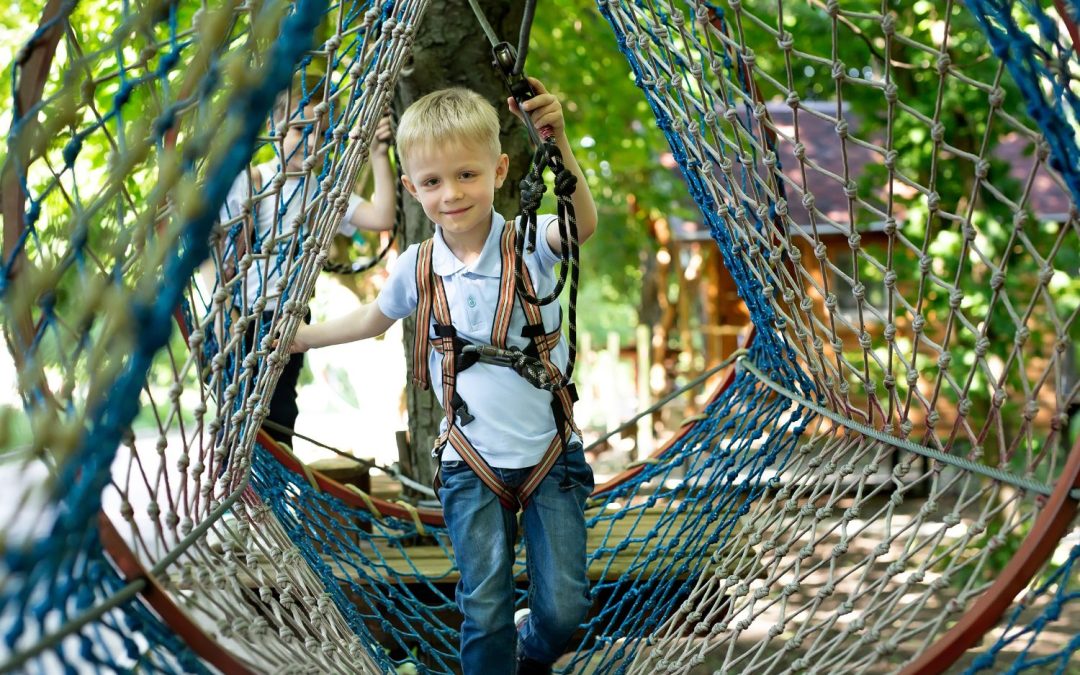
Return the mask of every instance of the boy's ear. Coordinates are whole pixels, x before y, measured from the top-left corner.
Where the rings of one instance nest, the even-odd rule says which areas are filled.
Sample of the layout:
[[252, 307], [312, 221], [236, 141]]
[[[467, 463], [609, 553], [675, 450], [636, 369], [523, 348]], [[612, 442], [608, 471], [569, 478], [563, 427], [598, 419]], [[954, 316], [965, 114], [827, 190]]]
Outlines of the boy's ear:
[[402, 175], [401, 180], [402, 184], [409, 193], [415, 198], [417, 198], [417, 194], [416, 187], [407, 175]]
[[507, 154], [503, 153], [499, 157], [495, 173], [495, 187], [500, 188], [504, 182], [508, 174], [509, 158]]

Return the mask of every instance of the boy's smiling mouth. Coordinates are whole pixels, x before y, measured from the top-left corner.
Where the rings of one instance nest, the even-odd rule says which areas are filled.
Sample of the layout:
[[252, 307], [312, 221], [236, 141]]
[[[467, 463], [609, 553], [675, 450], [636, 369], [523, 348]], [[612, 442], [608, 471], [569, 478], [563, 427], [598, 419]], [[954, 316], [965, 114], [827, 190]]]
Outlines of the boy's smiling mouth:
[[463, 213], [471, 208], [471, 206], [467, 206], [459, 209], [453, 210], [449, 210], [443, 211], [444, 215], [452, 216], [457, 215]]

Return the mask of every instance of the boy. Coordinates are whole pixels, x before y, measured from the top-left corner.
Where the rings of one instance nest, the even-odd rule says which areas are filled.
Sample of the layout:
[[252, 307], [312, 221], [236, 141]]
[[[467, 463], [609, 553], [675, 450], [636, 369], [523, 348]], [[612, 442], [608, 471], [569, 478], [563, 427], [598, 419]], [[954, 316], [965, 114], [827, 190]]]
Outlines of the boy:
[[[494, 193], [507, 178], [508, 156], [500, 152], [498, 115], [488, 102], [473, 92], [458, 88], [431, 93], [414, 103], [402, 116], [397, 135], [404, 185], [436, 226], [433, 239], [406, 249], [376, 301], [338, 319], [317, 325], [300, 326], [290, 350], [299, 351], [376, 336], [420, 307], [415, 378], [422, 384], [429, 377], [449, 415], [442, 425], [439, 495], [460, 572], [456, 598], [464, 617], [459, 650], [465, 675], [548, 673], [589, 609], [583, 506], [593, 487], [593, 477], [572, 422], [566, 389], [553, 393], [534, 387], [511, 368], [482, 360], [466, 365], [468, 346], [495, 344], [536, 355], [548, 367], [565, 372], [569, 351], [561, 333], [559, 303], [536, 308], [516, 297], [511, 251], [515, 228], [492, 209]], [[591, 236], [598, 222], [594, 202], [568, 142], [560, 103], [535, 79], [536, 96], [522, 105], [537, 128], [551, 127], [567, 168], [578, 178], [573, 200], [581, 243]], [[539, 217], [536, 250], [523, 256], [534, 297], [550, 294], [555, 285], [554, 268], [561, 243], [555, 216]], [[517, 508], [522, 508], [530, 581], [528, 613], [515, 623], [513, 568]]]
[[[319, 178], [324, 153], [309, 161], [326, 142], [328, 115], [319, 116], [315, 108], [322, 102], [323, 74], [310, 66], [305, 73], [297, 73], [288, 96], [283, 94], [274, 109], [275, 122], [284, 132], [274, 159], [250, 168], [250, 172], [237, 175], [219, 215], [229, 234], [223, 240], [221, 277], [226, 281], [237, 273], [238, 262], [248, 250], [258, 253], [240, 283], [237, 301], [245, 315], [254, 311], [259, 297], [265, 298], [265, 307], [247, 326], [245, 354], [270, 324], [282, 293], [276, 285], [294, 269], [290, 259], [298, 253], [302, 238], [292, 245], [293, 233], [297, 227], [309, 228], [311, 215], [303, 213], [309, 207], [314, 214], [319, 210], [313, 203], [320, 191]], [[374, 192], [369, 203], [352, 192], [337, 228], [339, 233], [350, 236], [358, 230], [380, 231], [392, 229], [395, 217], [395, 176], [388, 155], [391, 133], [389, 119], [385, 117], [377, 127], [369, 158], [374, 176]], [[287, 361], [270, 401], [266, 432], [277, 441], [290, 445], [294, 434], [276, 427], [292, 430], [298, 415], [297, 384], [305, 359], [301, 355]], [[275, 179], [283, 182], [277, 195], [270, 194]]]

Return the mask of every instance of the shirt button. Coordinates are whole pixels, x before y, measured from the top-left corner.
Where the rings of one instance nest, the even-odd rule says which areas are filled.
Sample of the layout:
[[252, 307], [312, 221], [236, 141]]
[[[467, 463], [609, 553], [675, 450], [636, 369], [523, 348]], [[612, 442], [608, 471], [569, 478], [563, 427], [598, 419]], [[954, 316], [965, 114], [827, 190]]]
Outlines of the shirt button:
[[476, 301], [474, 297], [470, 295], [467, 300], [467, 304], [469, 308], [475, 308], [476, 306]]

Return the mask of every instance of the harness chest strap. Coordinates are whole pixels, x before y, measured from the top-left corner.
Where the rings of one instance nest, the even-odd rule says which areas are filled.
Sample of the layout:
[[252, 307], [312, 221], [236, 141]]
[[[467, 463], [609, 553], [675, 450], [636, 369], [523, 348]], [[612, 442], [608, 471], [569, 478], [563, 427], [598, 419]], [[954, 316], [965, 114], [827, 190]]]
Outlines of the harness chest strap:
[[[504, 507], [512, 511], [521, 510], [563, 451], [571, 432], [578, 431], [572, 420], [573, 397], [571, 388], [561, 387], [555, 391], [552, 405], [557, 431], [540, 461], [516, 491], [504, 484], [475, 449], [461, 430], [455, 416], [456, 374], [462, 369], [460, 348], [455, 343], [461, 344], [453, 327], [444, 285], [432, 268], [433, 240], [429, 239], [420, 245], [417, 258], [416, 277], [418, 293], [418, 308], [414, 346], [414, 382], [425, 389], [431, 385], [427, 364], [427, 350], [434, 349], [442, 354], [443, 404], [448, 426], [436, 442], [436, 453], [441, 456], [441, 449], [448, 442], [477, 475], [496, 495]], [[491, 344], [500, 348], [505, 348], [516, 293], [512, 258], [517, 230], [511, 221], [506, 224], [500, 239], [501, 266], [499, 298], [492, 327]], [[552, 378], [561, 379], [561, 373], [550, 357], [551, 351], [561, 337], [560, 329], [545, 334], [539, 307], [521, 302], [528, 323], [522, 336], [530, 337], [537, 356]], [[436, 339], [430, 339], [428, 327], [434, 316]], [[524, 275], [528, 291], [533, 292], [527, 267]], [[435, 489], [440, 485], [440, 467], [436, 466]]]

